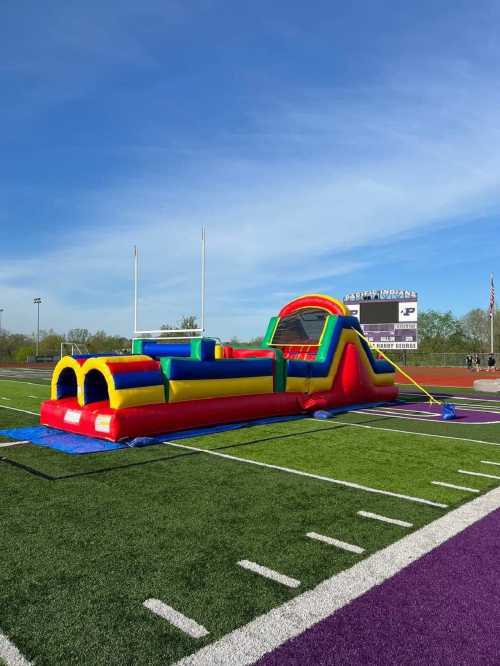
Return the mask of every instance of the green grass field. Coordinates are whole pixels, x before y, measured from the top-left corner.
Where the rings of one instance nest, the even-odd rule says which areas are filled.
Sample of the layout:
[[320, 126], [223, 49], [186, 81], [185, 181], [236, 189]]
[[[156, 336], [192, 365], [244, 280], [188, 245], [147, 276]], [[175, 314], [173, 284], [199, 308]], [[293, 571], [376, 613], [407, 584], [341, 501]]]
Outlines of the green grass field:
[[[305, 419], [184, 440], [176, 443], [74, 457], [28, 444], [0, 449], [0, 506], [2, 530], [0, 580], [0, 629], [36, 666], [103, 665], [165, 665], [178, 660], [409, 533], [478, 495], [470, 492], [432, 485], [434, 479], [484, 492], [500, 484], [500, 480], [460, 475], [458, 468], [491, 472], [480, 460], [500, 461], [500, 425], [464, 425], [426, 422], [364, 414], [349, 414], [327, 421]], [[48, 382], [26, 383], [0, 379], [0, 427], [36, 424], [40, 401], [49, 396]], [[205, 627], [210, 635], [200, 639], [192, 638], [142, 606], [147, 598], [159, 599]], [[300, 580], [300, 586], [292, 589], [237, 566], [244, 558]], [[317, 532], [364, 548], [360, 555], [305, 537], [307, 532]], [[367, 511], [410, 522], [412, 529], [359, 517], [357, 511]], [[293, 472], [329, 477], [323, 480]], [[212, 455], [218, 452], [239, 460]], [[364, 489], [336, 483], [356, 484]]]

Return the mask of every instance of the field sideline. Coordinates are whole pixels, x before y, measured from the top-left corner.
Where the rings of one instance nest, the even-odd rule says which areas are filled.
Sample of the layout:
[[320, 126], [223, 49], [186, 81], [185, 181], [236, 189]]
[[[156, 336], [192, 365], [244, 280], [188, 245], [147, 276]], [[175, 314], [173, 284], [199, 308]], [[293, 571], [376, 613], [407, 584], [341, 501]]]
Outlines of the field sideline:
[[[9, 446], [12, 438], [0, 437], [0, 496], [3, 532], [2, 565], [0, 569], [0, 657], [9, 665], [17, 663], [5, 646], [19, 650], [20, 659], [40, 666], [145, 664], [156, 666], [176, 663], [289, 602], [336, 575], [349, 570], [432, 523], [500, 486], [500, 424], [479, 425], [423, 421], [368, 412], [345, 414], [328, 421], [310, 419], [261, 426], [148, 447], [72, 457], [27, 443]], [[40, 402], [49, 395], [47, 379], [19, 380], [12, 376], [0, 380], [0, 427], [36, 424]], [[453, 388], [456, 402], [482, 408], [479, 398]], [[500, 410], [500, 401], [488, 401], [489, 408]], [[255, 645], [247, 653], [256, 656]]]

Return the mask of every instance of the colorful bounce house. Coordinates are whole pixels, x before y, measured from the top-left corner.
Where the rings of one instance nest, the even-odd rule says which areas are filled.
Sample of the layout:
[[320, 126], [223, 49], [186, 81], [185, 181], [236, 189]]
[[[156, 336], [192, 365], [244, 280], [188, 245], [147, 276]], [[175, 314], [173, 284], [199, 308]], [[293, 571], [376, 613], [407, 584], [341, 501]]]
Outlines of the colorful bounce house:
[[368, 345], [355, 331], [361, 332], [357, 319], [350, 316], [343, 303], [324, 295], [313, 294], [300, 297], [285, 305], [277, 316], [271, 317], [261, 348], [235, 348], [206, 337], [188, 339], [182, 342], [154, 339], [134, 339], [131, 355], [100, 354], [63, 357], [54, 369], [50, 399], [42, 404], [41, 423], [62, 430], [113, 441], [264, 418], [285, 416], [365, 403], [390, 401], [397, 397], [398, 390], [394, 383], [394, 370], [388, 362], [375, 359]]

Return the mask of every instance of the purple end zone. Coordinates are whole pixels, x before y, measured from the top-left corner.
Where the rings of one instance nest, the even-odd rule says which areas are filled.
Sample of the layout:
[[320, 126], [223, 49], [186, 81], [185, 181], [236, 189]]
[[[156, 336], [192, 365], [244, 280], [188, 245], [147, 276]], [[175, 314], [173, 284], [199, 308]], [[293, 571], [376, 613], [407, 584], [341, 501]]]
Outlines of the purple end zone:
[[[425, 402], [399, 402], [397, 403], [386, 404], [384, 408], [379, 411], [375, 408], [363, 408], [364, 412], [373, 412], [381, 415], [388, 410], [393, 413], [401, 412], [401, 417], [427, 421], [434, 421], [440, 419], [442, 406]], [[500, 408], [496, 410], [489, 410], [485, 408], [477, 408], [459, 405], [456, 405], [457, 420], [462, 423], [475, 424], [498, 422], [500, 423]], [[447, 423], [453, 423], [452, 420]]]
[[258, 661], [258, 666], [296, 665], [341, 665], [358, 666], [375, 665], [464, 666], [500, 664], [500, 511], [499, 509], [415, 562], [381, 585], [374, 588], [337, 612]]

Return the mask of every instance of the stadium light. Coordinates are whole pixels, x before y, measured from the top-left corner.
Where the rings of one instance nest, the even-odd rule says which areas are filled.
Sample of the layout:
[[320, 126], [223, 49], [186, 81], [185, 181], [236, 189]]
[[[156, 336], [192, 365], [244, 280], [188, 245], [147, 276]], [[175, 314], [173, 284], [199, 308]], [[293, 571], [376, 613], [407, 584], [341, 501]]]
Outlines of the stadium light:
[[37, 305], [37, 327], [36, 348], [36, 357], [38, 357], [39, 353], [39, 348], [40, 326], [40, 305], [42, 301], [43, 300], [40, 297], [34, 298], [33, 303]]
[[4, 308], [0, 308], [0, 335], [2, 331], [2, 315], [4, 311]]

